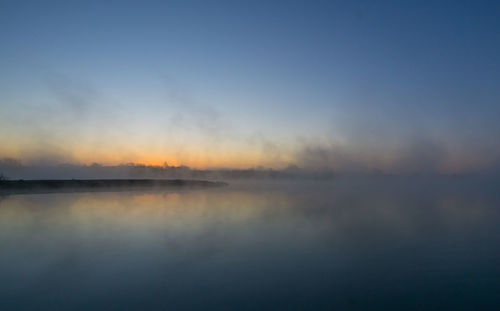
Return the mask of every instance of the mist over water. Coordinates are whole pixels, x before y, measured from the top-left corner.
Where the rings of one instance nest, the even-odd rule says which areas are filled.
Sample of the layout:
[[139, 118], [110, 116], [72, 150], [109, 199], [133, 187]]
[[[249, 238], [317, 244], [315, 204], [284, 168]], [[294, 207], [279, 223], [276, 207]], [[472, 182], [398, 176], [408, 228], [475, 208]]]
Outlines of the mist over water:
[[0, 1], [0, 310], [385, 310], [499, 310], [500, 301], [500, 17], [500, 1], [268, 1], [102, 1], [23, 1]]
[[498, 180], [493, 178], [365, 177], [341, 177], [327, 181], [236, 181], [224, 188], [189, 190], [15, 195], [0, 197], [0, 310], [7, 310], [173, 310], [206, 309], [245, 310], [495, 310], [500, 300], [497, 294], [500, 289], [500, 227], [500, 196], [497, 191]]

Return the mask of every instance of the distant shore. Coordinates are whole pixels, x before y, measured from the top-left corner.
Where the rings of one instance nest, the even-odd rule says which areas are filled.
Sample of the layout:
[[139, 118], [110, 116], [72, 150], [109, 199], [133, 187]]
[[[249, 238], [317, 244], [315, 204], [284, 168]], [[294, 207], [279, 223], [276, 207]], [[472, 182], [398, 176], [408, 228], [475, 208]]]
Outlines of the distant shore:
[[41, 193], [64, 192], [86, 192], [109, 191], [146, 190], [156, 190], [177, 188], [201, 188], [226, 186], [227, 184], [223, 182], [218, 182], [202, 180], [172, 179], [90, 179], [86, 180], [80, 179], [73, 179], [69, 180], [4, 180], [0, 181], [0, 194], [18, 194]]

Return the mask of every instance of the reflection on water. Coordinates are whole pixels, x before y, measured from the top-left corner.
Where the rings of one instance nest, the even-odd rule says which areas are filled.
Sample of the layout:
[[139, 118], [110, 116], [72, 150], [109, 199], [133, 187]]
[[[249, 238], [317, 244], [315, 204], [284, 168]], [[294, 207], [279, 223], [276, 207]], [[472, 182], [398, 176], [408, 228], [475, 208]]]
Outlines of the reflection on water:
[[377, 180], [348, 179], [329, 182], [234, 184], [226, 188], [175, 192], [87, 193], [18, 195], [0, 198], [0, 310], [89, 310], [204, 309], [259, 310], [292, 309], [315, 310], [325, 309], [348, 310], [463, 310], [496, 309], [499, 303], [500, 277], [500, 197], [493, 181], [465, 180], [399, 180], [388, 178]]

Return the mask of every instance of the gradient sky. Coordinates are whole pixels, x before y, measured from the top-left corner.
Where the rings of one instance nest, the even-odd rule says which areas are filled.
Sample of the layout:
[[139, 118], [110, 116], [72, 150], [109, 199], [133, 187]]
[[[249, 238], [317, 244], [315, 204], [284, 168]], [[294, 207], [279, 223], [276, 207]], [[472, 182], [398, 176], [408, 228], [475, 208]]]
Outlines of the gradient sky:
[[500, 161], [500, 1], [195, 1], [1, 1], [0, 8], [0, 156], [19, 159], [24, 163], [91, 163], [116, 164], [129, 162], [183, 164], [195, 167], [282, 167], [291, 164], [307, 167], [328, 167], [338, 169], [473, 171], [497, 167]]

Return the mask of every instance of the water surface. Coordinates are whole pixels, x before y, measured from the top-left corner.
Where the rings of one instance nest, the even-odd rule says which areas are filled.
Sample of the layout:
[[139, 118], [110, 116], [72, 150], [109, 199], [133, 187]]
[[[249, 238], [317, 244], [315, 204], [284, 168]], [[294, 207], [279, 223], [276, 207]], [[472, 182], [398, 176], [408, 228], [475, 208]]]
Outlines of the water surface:
[[496, 310], [500, 302], [500, 197], [495, 180], [467, 178], [458, 179], [344, 178], [332, 181], [233, 183], [226, 188], [196, 190], [42, 194], [4, 196], [0, 198], [0, 310], [181, 310], [192, 309], [247, 310]]

